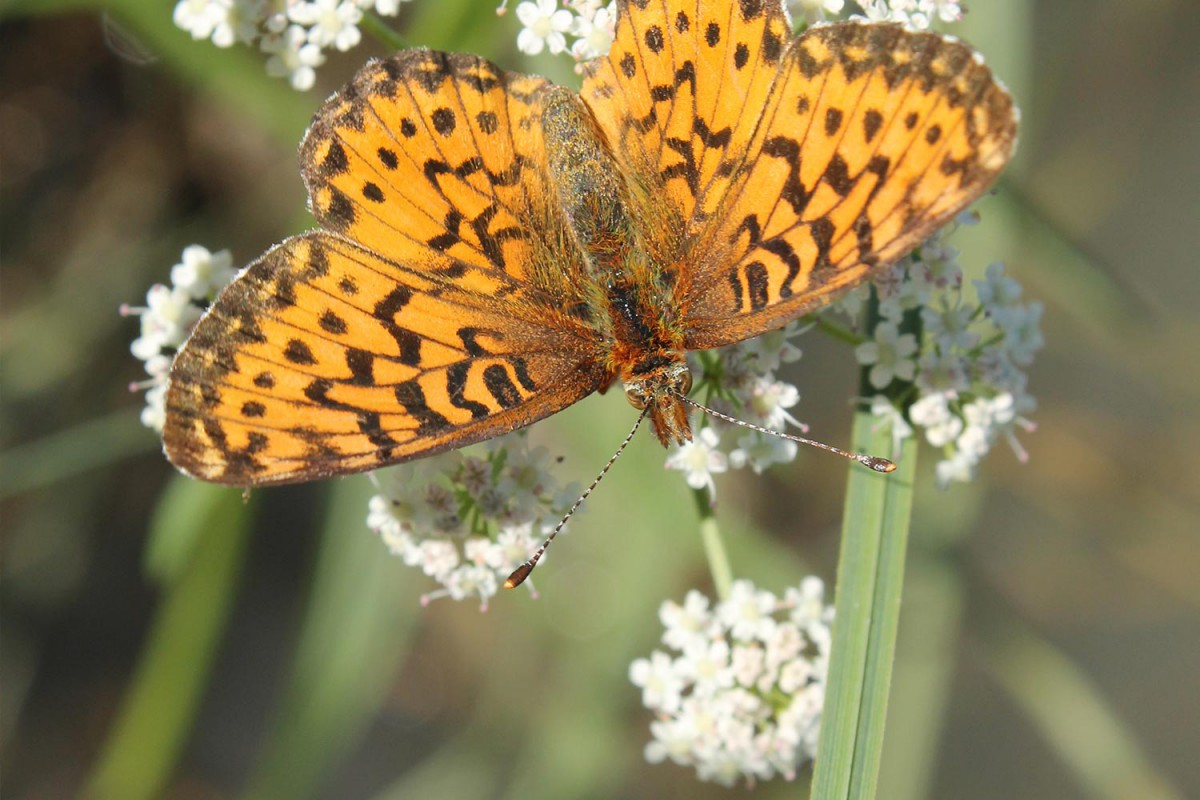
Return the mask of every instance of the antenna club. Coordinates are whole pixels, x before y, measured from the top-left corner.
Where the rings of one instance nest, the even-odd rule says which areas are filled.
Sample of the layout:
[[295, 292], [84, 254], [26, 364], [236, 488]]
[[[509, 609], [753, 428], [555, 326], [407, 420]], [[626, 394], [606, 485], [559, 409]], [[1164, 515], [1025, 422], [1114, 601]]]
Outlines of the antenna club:
[[533, 564], [525, 562], [512, 572], [504, 583], [504, 589], [512, 589], [522, 584], [532, 572]]
[[881, 457], [866, 455], [858, 455], [859, 462], [873, 470], [880, 473], [890, 473], [896, 470], [897, 466], [894, 462]]

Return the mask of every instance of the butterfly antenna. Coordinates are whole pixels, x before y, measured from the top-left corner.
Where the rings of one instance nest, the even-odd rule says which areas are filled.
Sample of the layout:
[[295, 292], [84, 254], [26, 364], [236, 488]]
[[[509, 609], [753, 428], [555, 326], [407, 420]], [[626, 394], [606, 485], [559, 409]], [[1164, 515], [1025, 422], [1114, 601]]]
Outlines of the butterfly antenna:
[[648, 413], [648, 407], [640, 413], [627, 436], [595, 478], [568, 510], [536, 552], [509, 575], [504, 584], [504, 588], [509, 589], [515, 588], [525, 581], [563, 527], [602, 480], [629, 444]]
[[727, 422], [787, 440], [815, 447], [855, 461], [877, 472], [890, 473], [896, 469], [896, 464], [888, 459], [872, 455], [850, 452], [822, 442], [774, 430], [739, 419], [714, 410], [677, 392], [672, 392], [682, 401], [712, 416]]

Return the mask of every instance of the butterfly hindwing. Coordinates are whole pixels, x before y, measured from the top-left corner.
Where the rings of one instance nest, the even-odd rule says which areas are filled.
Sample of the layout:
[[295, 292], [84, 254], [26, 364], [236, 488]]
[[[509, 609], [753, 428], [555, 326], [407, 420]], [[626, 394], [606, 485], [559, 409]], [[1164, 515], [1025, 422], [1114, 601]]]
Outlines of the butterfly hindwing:
[[467, 265], [455, 280], [393, 262], [337, 235], [316, 232], [286, 240], [250, 266], [218, 299], [198, 325], [173, 365], [167, 400], [166, 453], [177, 466], [198, 477], [237, 486], [298, 481], [367, 469], [469, 444], [520, 427], [566, 407], [597, 388], [603, 378], [588, 331], [529, 296], [530, 290], [498, 273]]

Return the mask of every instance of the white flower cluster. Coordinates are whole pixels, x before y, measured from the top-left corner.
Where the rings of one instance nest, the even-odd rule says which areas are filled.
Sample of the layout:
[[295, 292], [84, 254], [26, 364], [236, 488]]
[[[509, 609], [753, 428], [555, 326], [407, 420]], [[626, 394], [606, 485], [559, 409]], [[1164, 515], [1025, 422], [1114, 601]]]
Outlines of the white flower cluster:
[[[957, 262], [958, 251], [937, 235], [908, 257], [881, 273], [874, 281], [881, 320], [875, 328], [873, 338], [857, 346], [856, 358], [868, 371], [868, 381], [875, 390], [888, 390], [895, 379], [912, 385], [900, 393], [900, 405], [908, 405], [907, 421], [894, 402], [881, 394], [871, 399], [872, 412], [890, 426], [895, 444], [913, 434], [909, 421], [921, 427], [929, 444], [943, 449], [945, 457], [936, 467], [939, 485], [972, 480], [979, 462], [999, 438], [1006, 439], [1022, 462], [1027, 456], [1014, 435], [1017, 428], [1032, 430], [1034, 425], [1023, 417], [1037, 406], [1027, 389], [1026, 369], [1044, 342], [1039, 328], [1043, 309], [1039, 302], [1021, 303], [1022, 286], [1006, 274], [1001, 263], [988, 266], [984, 279], [973, 282], [975, 299], [965, 297], [962, 271]], [[900, 333], [903, 318], [919, 313], [921, 340], [913, 333]], [[834, 310], [845, 310], [845, 302]]]
[[695, 768], [700, 779], [732, 786], [740, 777], [749, 784], [781, 775], [791, 781], [800, 766], [815, 755], [825, 690], [833, 608], [824, 604], [822, 580], [809, 576], [796, 588], [787, 588], [782, 599], [745, 581], [733, 582], [729, 598], [710, 609], [709, 599], [692, 589], [682, 605], [667, 600], [658, 614], [665, 628], [662, 641], [665, 648], [630, 664], [630, 680], [642, 690], [643, 703], [659, 717], [649, 726], [653, 739], [645, 748], [645, 758], [654, 764], [666, 760]]
[[844, 0], [786, 0], [784, 5], [785, 9], [792, 17], [804, 20], [807, 24], [811, 24], [826, 21], [827, 15], [837, 15], [841, 13], [844, 7]]
[[[545, 49], [551, 54], [569, 52], [578, 64], [608, 53], [613, 40], [617, 14], [615, 1], [606, 3], [601, 0], [565, 0], [561, 5], [555, 0], [525, 0], [516, 6], [516, 15], [522, 26], [517, 39], [518, 48], [528, 55], [538, 55]], [[498, 9], [498, 13], [505, 13], [506, 1]], [[573, 40], [568, 45], [568, 36]]]
[[[709, 388], [707, 404], [716, 410], [768, 429], [781, 431], [791, 424], [803, 433], [808, 429], [789, 412], [800, 400], [797, 387], [777, 378], [775, 374], [782, 364], [797, 361], [802, 353], [792, 340], [808, 329], [794, 322], [781, 329], [717, 351], [688, 354], [693, 374], [699, 376], [698, 389], [702, 397]], [[696, 417], [695, 438], [669, 453], [665, 467], [683, 472], [689, 486], [696, 489], [707, 488], [710, 495], [716, 491], [712, 475], [734, 468], [750, 467], [757, 475], [773, 464], [790, 462], [797, 456], [797, 443], [713, 418]]]
[[349, 50], [361, 41], [361, 33], [358, 26], [366, 12], [389, 16], [398, 15], [401, 0], [178, 0], [174, 10], [174, 24], [198, 40], [209, 39], [218, 47], [227, 48], [238, 43], [256, 47], [268, 56], [266, 68], [270, 75], [288, 78], [294, 89], [303, 90], [311, 88], [315, 81], [315, 69], [325, 62], [325, 49], [332, 47], [340, 51]]
[[479, 453], [456, 451], [373, 472], [371, 477], [379, 492], [369, 500], [367, 525], [380, 536], [389, 550], [442, 585], [441, 589], [422, 596], [423, 604], [442, 596], [458, 600], [476, 596], [484, 609], [511, 572], [529, 557], [580, 494], [577, 483], [559, 487], [552, 468], [554, 460], [544, 447], [530, 448], [524, 430], [487, 442]]
[[854, 0], [865, 13], [857, 18], [873, 22], [891, 22], [898, 23], [912, 30], [925, 30], [930, 28], [936, 19], [946, 23], [960, 21], [963, 13], [962, 4], [957, 0]]
[[228, 249], [213, 253], [201, 246], [193, 244], [184, 248], [180, 262], [173, 266], [170, 273], [171, 286], [156, 284], [149, 289], [145, 306], [121, 306], [121, 314], [140, 316], [140, 335], [131, 343], [131, 353], [143, 362], [149, 378], [130, 387], [145, 392], [146, 405], [141, 414], [142, 425], [161, 432], [165, 420], [164, 403], [167, 377], [174, 353], [184, 342], [207, 306], [217, 294], [236, 275]]

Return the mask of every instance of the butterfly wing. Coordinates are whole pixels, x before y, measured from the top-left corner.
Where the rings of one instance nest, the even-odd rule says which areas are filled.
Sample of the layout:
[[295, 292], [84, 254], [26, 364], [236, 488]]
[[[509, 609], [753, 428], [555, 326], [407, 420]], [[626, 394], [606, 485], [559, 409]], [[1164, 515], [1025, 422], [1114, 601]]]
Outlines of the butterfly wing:
[[679, 253], [684, 264], [674, 293], [688, 349], [701, 349], [729, 344], [774, 329], [864, 280], [873, 268], [897, 260], [987, 189], [1010, 155], [1016, 138], [1016, 115], [1011, 99], [969, 47], [939, 35], [910, 33], [891, 25], [842, 24], [816, 27], [793, 39], [778, 3], [747, 0], [722, 7], [678, 0], [621, 3], [616, 39], [608, 57], [595, 62], [585, 77], [584, 97], [592, 105], [618, 155], [639, 183], [659, 187], [681, 213], [676, 243], [659, 249]]
[[222, 483], [245, 486], [289, 482], [373, 468], [470, 444], [541, 419], [597, 389], [603, 379], [599, 335], [580, 318], [580, 258], [565, 232], [565, 222], [546, 189], [545, 158], [537, 117], [542, 80], [504, 73], [480, 58], [413, 50], [370, 65], [318, 112], [300, 151], [313, 212], [326, 229], [290, 239], [267, 252], [218, 297], [175, 360], [169, 382], [164, 443], [168, 458], [189, 474]]

